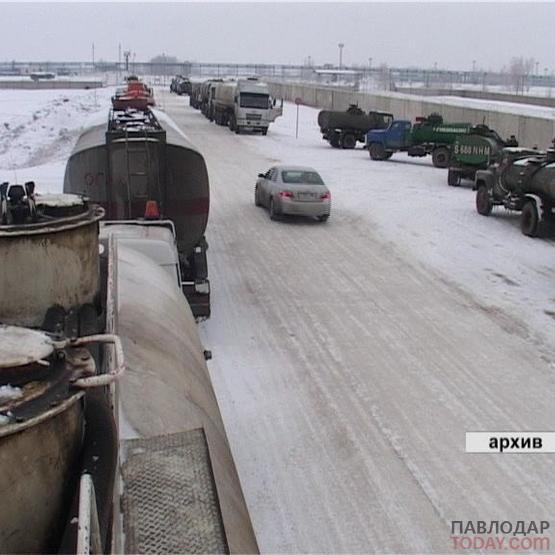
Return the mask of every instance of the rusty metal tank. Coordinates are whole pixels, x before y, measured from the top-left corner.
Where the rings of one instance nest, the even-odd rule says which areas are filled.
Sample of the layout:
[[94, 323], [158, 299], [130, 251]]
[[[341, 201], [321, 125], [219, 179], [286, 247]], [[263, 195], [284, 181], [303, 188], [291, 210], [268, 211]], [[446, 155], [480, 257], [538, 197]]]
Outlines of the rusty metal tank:
[[81, 373], [94, 373], [94, 362], [88, 351], [81, 347], [70, 348], [67, 342], [58, 344], [43, 332], [17, 327], [0, 325], [0, 469], [0, 495], [3, 501], [0, 505], [0, 553], [44, 553], [56, 550], [70, 501], [70, 493], [75, 485], [84, 429], [84, 391], [73, 386], [73, 380]]
[[102, 208], [89, 206], [87, 201], [74, 195], [53, 195], [35, 196], [31, 194], [34, 211], [33, 215], [27, 214], [26, 221], [20, 221], [18, 214], [27, 207], [24, 186], [14, 185], [6, 189], [2, 195], [3, 217], [4, 224], [0, 226], [0, 323], [40, 328], [49, 309], [58, 308], [66, 312], [77, 307], [96, 304], [99, 291], [99, 261], [98, 222], [104, 214]]

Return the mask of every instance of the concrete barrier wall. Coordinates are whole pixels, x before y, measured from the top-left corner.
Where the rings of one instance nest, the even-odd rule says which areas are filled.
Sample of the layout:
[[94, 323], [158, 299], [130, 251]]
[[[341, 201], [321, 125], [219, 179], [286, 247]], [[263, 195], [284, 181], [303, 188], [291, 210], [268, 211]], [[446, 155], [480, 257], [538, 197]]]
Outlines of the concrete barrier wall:
[[445, 103], [428, 101], [424, 98], [414, 97], [397, 93], [364, 93], [308, 84], [269, 82], [272, 93], [275, 97], [294, 102], [298, 98], [306, 105], [321, 109], [344, 110], [351, 104], [356, 103], [364, 110], [374, 109], [393, 113], [396, 118], [413, 120], [418, 116], [428, 115], [433, 112], [440, 113], [447, 122], [469, 122], [475, 124], [484, 123], [494, 129], [504, 138], [514, 134], [518, 139], [521, 146], [547, 148], [551, 143], [555, 135], [555, 119], [549, 118], [526, 116], [485, 109], [456, 106]]
[[442, 89], [410, 88], [397, 88], [396, 92], [420, 96], [452, 96], [485, 100], [499, 101], [522, 104], [550, 107], [555, 107], [555, 98], [550, 97], [528, 96], [499, 92], [472, 90]]
[[102, 81], [83, 81], [69, 80], [65, 81], [59, 80], [45, 80], [33, 81], [29, 79], [29, 81], [23, 80], [4, 81], [0, 80], [0, 89], [11, 89], [34, 90], [59, 89], [85, 89], [102, 88], [103, 84]]

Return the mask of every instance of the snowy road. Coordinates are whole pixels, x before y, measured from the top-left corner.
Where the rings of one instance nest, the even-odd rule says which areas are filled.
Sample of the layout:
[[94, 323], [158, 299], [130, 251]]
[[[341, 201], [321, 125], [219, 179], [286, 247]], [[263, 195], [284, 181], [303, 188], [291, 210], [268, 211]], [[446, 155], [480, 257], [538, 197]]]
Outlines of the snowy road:
[[[211, 180], [211, 214], [208, 237], [213, 317], [203, 325], [204, 342], [215, 352], [210, 368], [260, 547], [263, 552], [450, 552], [450, 520], [555, 520], [554, 455], [465, 455], [465, 432], [484, 430], [555, 430], [553, 343], [542, 330], [553, 324], [553, 240], [534, 241], [521, 236], [512, 217], [481, 218], [473, 212], [471, 190], [446, 188], [444, 172], [404, 158], [392, 163], [372, 163], [362, 151], [334, 151], [319, 141], [309, 123], [301, 125], [301, 139], [294, 141], [294, 119], [286, 117], [271, 129], [268, 137], [235, 135], [209, 122], [182, 98], [164, 95], [161, 103], [206, 157]], [[258, 173], [281, 161], [317, 166], [331, 186], [333, 198], [332, 216], [327, 224], [297, 220], [270, 222], [267, 212], [253, 205], [253, 184]], [[303, 108], [307, 121], [314, 116]]]

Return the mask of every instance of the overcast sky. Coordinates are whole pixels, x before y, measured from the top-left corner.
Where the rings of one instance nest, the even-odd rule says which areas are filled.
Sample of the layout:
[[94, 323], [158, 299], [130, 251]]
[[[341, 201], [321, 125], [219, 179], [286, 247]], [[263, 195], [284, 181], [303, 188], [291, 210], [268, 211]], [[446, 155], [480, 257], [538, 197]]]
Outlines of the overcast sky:
[[514, 56], [534, 57], [539, 63], [541, 73], [545, 67], [555, 69], [553, 54], [555, 13], [555, 3], [433, 3], [429, 2], [395, 3], [98, 3], [0, 3], [3, 26], [0, 53], [0, 61], [91, 61], [93, 41], [96, 60], [118, 60], [118, 44], [136, 54], [136, 61], [146, 61], [158, 54], [175, 55], [180, 61], [285, 63], [300, 64], [310, 55], [316, 64], [338, 63], [338, 43], [344, 43], [343, 62], [347, 65], [355, 63], [376, 65], [433, 67], [436, 61], [439, 68], [471, 69], [473, 59], [478, 69], [499, 69]]

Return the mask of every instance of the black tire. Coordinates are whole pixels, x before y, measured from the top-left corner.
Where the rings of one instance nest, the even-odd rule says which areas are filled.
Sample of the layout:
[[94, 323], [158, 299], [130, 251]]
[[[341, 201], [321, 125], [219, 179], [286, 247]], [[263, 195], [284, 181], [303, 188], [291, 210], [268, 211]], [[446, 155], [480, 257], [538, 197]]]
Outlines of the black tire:
[[274, 198], [271, 198], [270, 201], [269, 209], [269, 213], [270, 219], [275, 221], [279, 219], [279, 215], [275, 208]]
[[339, 134], [335, 133], [330, 137], [329, 141], [330, 145], [334, 148], [339, 148], [341, 144], [340, 138]]
[[450, 158], [450, 153], [448, 148], [444, 147], [437, 147], [432, 153], [432, 162], [434, 167], [441, 168], [447, 168], [449, 164]]
[[317, 218], [319, 222], [326, 222], [329, 218], [329, 214], [325, 214], [325, 215], [318, 216]]
[[354, 149], [356, 145], [356, 137], [351, 133], [347, 133], [342, 136], [341, 141], [341, 145], [343, 149]]
[[255, 198], [254, 203], [255, 201], [255, 206], [259, 207], [262, 206], [262, 205], [259, 199], [258, 188], [258, 186], [255, 186]]
[[240, 126], [236, 125], [235, 126], [235, 133], [239, 135], [241, 133], [241, 129]]
[[228, 124], [229, 128], [232, 132], [235, 132], [236, 124], [235, 116], [231, 115], [228, 120]]
[[393, 154], [393, 152], [391, 151], [386, 151], [384, 156], [384, 160], [387, 160], [391, 158]]
[[261, 133], [262, 133], [263, 136], [266, 136], [268, 131], [268, 129], [266, 128], [264, 128]]
[[490, 216], [493, 206], [493, 204], [487, 186], [483, 184], [480, 184], [477, 190], [476, 197], [476, 209], [478, 213], [484, 216]]
[[455, 170], [449, 169], [448, 172], [448, 176], [447, 180], [449, 186], [459, 186], [461, 182], [461, 177], [460, 173]]
[[369, 150], [369, 154], [372, 160], [382, 161], [386, 159], [386, 152], [384, 146], [380, 143], [371, 143]]
[[521, 230], [524, 235], [531, 237], [538, 237], [540, 218], [536, 202], [532, 198], [525, 201], [522, 209], [520, 223]]

